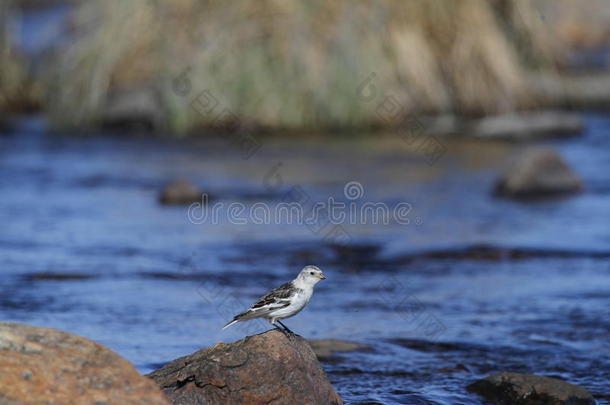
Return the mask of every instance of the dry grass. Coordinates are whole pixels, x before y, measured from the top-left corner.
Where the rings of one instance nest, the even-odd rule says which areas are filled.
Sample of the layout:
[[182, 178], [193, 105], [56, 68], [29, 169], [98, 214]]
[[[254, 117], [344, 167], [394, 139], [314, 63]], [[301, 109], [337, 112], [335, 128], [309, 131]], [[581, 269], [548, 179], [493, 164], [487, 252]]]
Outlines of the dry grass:
[[[380, 123], [375, 109], [386, 94], [395, 97], [408, 113], [421, 111], [484, 114], [529, 107], [537, 103], [528, 90], [525, 69], [539, 66], [548, 59], [542, 51], [548, 43], [526, 0], [382, 0], [375, 2], [338, 0], [334, 1], [252, 0], [227, 1], [175, 0], [170, 2], [142, 0], [106, 0], [86, 2], [78, 7], [71, 25], [78, 40], [53, 60], [49, 82], [56, 85], [50, 92], [50, 114], [57, 126], [78, 127], [97, 125], [110, 96], [114, 91], [135, 88], [154, 88], [164, 112], [161, 122], [172, 132], [181, 133], [216, 124], [216, 114], [199, 114], [189, 107], [190, 101], [206, 88], [227, 108], [245, 122], [266, 127], [291, 129], [364, 126]], [[376, 72], [377, 99], [367, 103], [357, 96], [358, 85], [372, 72]], [[175, 91], [176, 79], [186, 71], [190, 82], [190, 92], [186, 95]]]

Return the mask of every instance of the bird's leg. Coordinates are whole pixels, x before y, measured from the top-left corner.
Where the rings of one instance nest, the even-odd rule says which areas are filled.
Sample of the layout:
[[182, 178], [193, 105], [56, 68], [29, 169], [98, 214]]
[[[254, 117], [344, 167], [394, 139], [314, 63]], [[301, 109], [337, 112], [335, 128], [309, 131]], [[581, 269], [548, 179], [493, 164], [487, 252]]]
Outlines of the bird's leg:
[[277, 321], [288, 333], [293, 334], [295, 333], [293, 332], [287, 327], [279, 320], [277, 320]]
[[[281, 328], [277, 325], [276, 326], [275, 321], [270, 321], [271, 324], [277, 329], [285, 335], [285, 336], [289, 338], [288, 330], [287, 332], [285, 329]], [[278, 320], [277, 322], [279, 322]]]

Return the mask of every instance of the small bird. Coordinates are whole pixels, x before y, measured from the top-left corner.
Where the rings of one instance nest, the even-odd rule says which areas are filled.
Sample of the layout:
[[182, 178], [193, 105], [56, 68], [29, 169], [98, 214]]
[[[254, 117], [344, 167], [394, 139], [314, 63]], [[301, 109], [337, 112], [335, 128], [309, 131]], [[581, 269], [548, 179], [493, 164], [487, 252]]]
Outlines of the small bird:
[[[257, 318], [265, 318], [275, 327], [284, 333], [294, 333], [279, 320], [293, 316], [300, 312], [309, 301], [313, 293], [314, 286], [320, 281], [326, 278], [318, 267], [312, 265], [308, 265], [302, 269], [296, 278], [292, 281], [284, 284], [270, 292], [261, 298], [248, 309], [237, 315], [221, 329], [224, 329], [236, 323]], [[277, 321], [284, 329], [276, 325]]]

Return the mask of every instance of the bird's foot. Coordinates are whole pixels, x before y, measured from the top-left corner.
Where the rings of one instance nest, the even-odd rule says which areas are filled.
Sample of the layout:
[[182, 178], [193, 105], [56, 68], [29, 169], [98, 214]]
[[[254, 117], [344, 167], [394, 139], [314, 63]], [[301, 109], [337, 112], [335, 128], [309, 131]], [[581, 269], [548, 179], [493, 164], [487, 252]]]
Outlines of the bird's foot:
[[277, 330], [278, 330], [288, 338], [290, 339], [292, 332], [286, 330], [276, 325], [274, 325]]

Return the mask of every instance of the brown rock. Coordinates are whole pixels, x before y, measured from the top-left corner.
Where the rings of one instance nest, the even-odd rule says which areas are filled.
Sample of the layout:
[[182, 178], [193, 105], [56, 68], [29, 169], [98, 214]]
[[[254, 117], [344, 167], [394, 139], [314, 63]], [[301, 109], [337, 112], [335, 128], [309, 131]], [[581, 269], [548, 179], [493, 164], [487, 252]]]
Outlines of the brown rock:
[[202, 192], [195, 186], [191, 183], [185, 180], [176, 180], [166, 185], [160, 194], [159, 201], [163, 204], [171, 205], [172, 204], [180, 205], [191, 204], [197, 202], [201, 202], [202, 198]]
[[200, 350], [190, 355], [175, 360], [149, 375], [162, 389], [174, 404], [268, 404], [342, 404], [342, 401], [329, 382], [310, 345], [300, 336], [294, 335], [289, 338], [277, 330], [273, 330], [249, 337], [229, 344], [220, 343], [213, 347]]
[[471, 384], [466, 388], [470, 391], [478, 394], [489, 400], [502, 405], [594, 405], [595, 401], [589, 392], [583, 388], [555, 378], [525, 374], [503, 372], [477, 381]]
[[168, 401], [152, 381], [140, 375], [130, 363], [105, 347], [79, 336], [53, 329], [37, 327], [14, 323], [0, 323], [0, 403], [5, 404], [134, 404], [169, 405]]
[[494, 190], [495, 194], [515, 198], [543, 197], [553, 195], [571, 193], [579, 191], [582, 187], [581, 181], [572, 171], [554, 149], [543, 147], [534, 147], [526, 150], [508, 170], [499, 179]]

